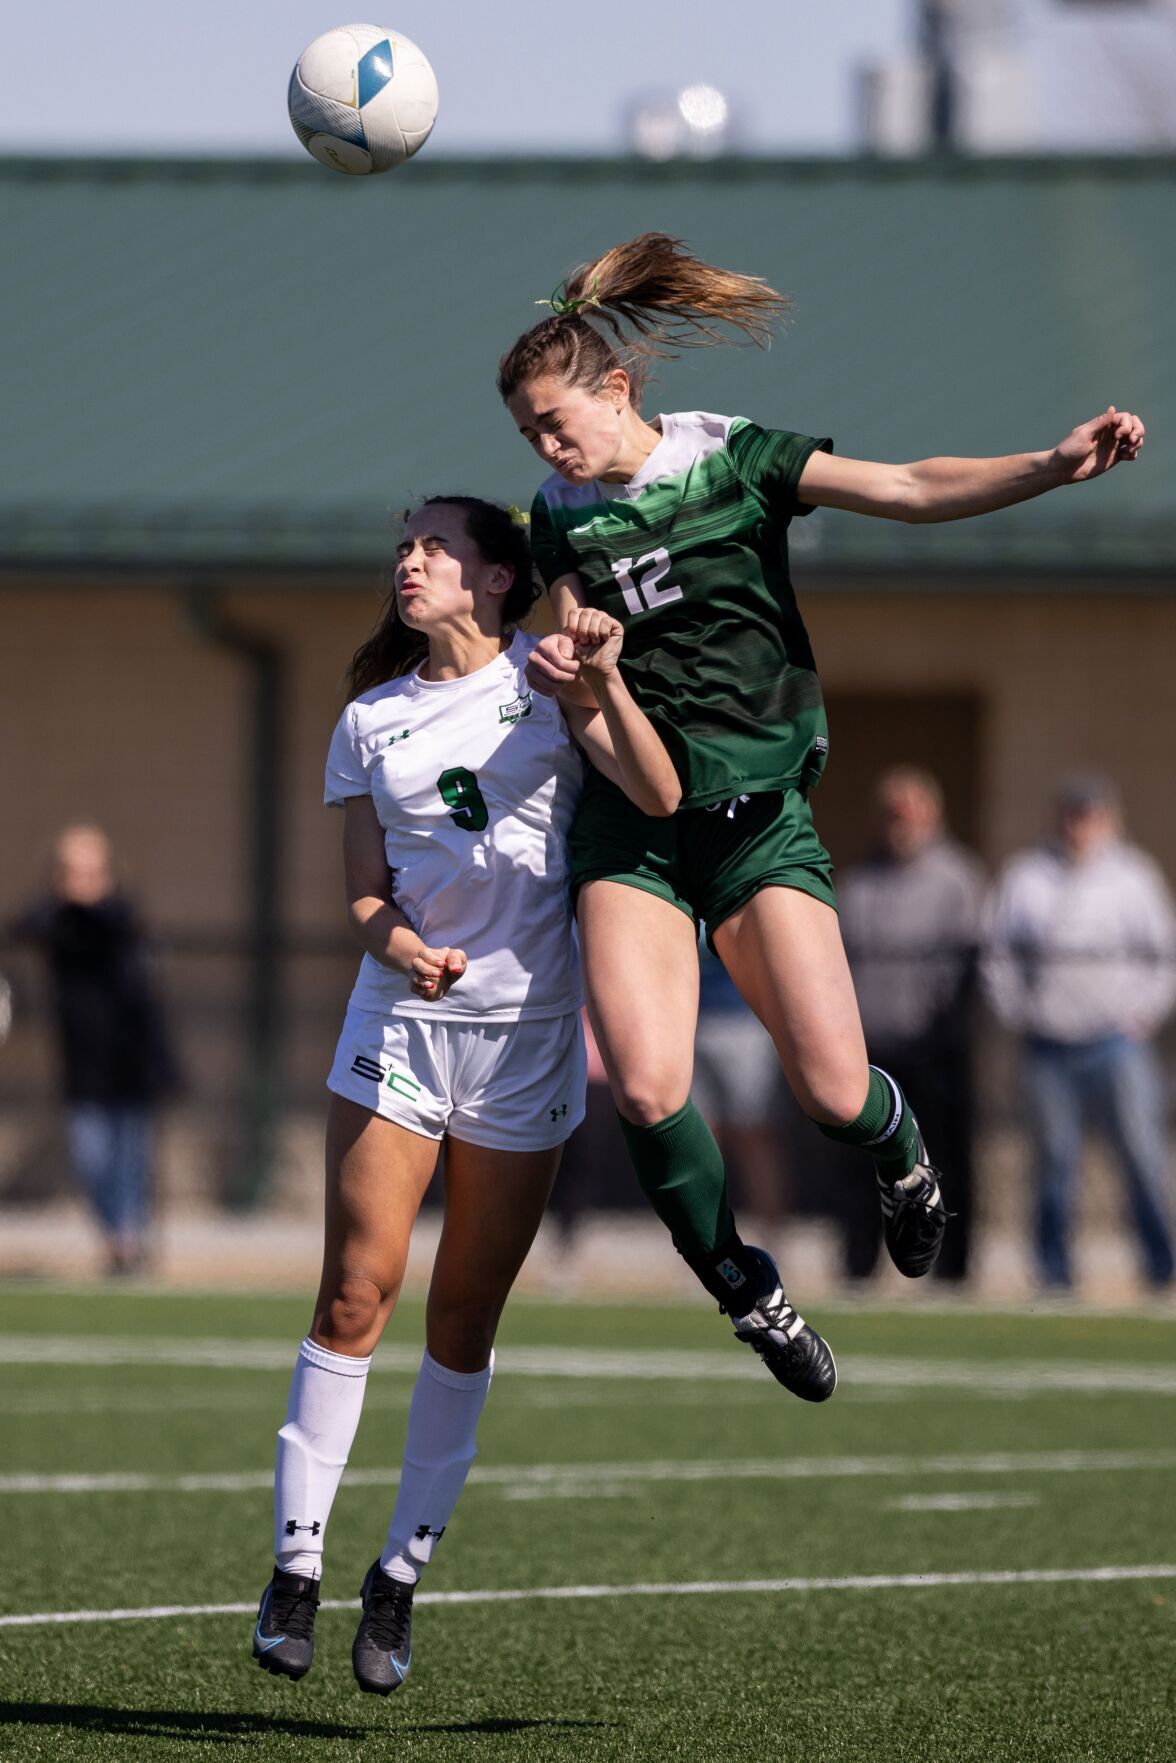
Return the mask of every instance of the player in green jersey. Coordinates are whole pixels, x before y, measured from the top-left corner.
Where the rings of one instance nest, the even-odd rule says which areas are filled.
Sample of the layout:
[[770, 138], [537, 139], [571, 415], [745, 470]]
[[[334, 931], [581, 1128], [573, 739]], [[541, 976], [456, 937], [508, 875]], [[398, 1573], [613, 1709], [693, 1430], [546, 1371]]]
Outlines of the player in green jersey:
[[[532, 543], [560, 628], [578, 605], [601, 607], [625, 625], [624, 676], [671, 753], [682, 787], [682, 806], [670, 821], [645, 818], [601, 777], [590, 780], [572, 832], [572, 869], [590, 1014], [639, 1179], [682, 1254], [781, 1383], [812, 1401], [831, 1395], [837, 1377], [829, 1349], [788, 1304], [769, 1256], [741, 1242], [730, 1210], [720, 1151], [689, 1099], [698, 991], [695, 919], [704, 918], [713, 944], [739, 989], [771, 1034], [794, 1095], [825, 1134], [867, 1151], [875, 1167], [890, 1255], [906, 1275], [925, 1274], [939, 1254], [947, 1213], [914, 1117], [896, 1082], [869, 1063], [838, 925], [829, 861], [814, 832], [806, 798], [828, 752], [820, 686], [788, 576], [787, 526], [817, 505], [910, 522], [952, 520], [999, 509], [1137, 458], [1144, 425], [1112, 407], [1047, 450], [986, 459], [933, 458], [896, 466], [834, 456], [831, 441], [699, 412], [644, 417], [641, 386], [650, 357], [721, 340], [720, 323], [764, 344], [786, 301], [761, 280], [702, 263], [666, 234], [642, 234], [576, 271], [500, 363], [498, 387], [521, 434], [551, 470], [532, 506]], [[557, 633], [534, 651], [528, 677], [539, 691], [576, 692], [578, 669], [569, 637]]]

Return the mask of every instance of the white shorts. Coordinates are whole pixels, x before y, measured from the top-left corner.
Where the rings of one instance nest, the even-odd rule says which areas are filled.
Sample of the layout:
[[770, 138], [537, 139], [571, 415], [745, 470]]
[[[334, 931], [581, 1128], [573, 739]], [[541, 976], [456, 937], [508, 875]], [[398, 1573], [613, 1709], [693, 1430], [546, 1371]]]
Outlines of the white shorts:
[[374, 1014], [348, 1007], [327, 1089], [429, 1139], [439, 1140], [448, 1133], [465, 1142], [494, 1150], [543, 1150], [562, 1144], [585, 1116], [586, 1057], [579, 1012], [548, 1018], [493, 1023]]

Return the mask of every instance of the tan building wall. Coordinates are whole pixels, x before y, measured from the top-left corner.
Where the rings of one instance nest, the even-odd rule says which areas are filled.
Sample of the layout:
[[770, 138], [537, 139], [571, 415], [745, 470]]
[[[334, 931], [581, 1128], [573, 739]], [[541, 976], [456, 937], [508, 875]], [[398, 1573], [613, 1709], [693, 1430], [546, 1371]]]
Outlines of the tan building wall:
[[[1068, 769], [1094, 766], [1115, 778], [1122, 789], [1129, 829], [1176, 880], [1176, 818], [1172, 768], [1176, 759], [1176, 693], [1172, 685], [1176, 653], [1176, 595], [1115, 592], [1109, 583], [1107, 592], [948, 591], [940, 595], [817, 592], [808, 596], [805, 610], [823, 680], [830, 694], [887, 690], [901, 697], [922, 692], [974, 694], [982, 719], [976, 828], [981, 854], [992, 865], [1040, 835], [1053, 782]], [[837, 786], [837, 725], [831, 728], [830, 795]], [[907, 755], [935, 767], [951, 757], [931, 749]]]
[[[6, 589], [0, 597], [0, 826], [0, 925], [39, 887], [52, 834], [69, 819], [94, 819], [108, 828], [149, 923], [171, 946], [161, 965], [187, 1086], [181, 1106], [170, 1113], [162, 1180], [174, 1200], [237, 1192], [244, 1160], [242, 1130], [258, 1060], [250, 1022], [248, 784], [251, 732], [248, 670], [241, 658], [203, 639], [189, 617], [180, 584], [117, 588], [41, 583]], [[1176, 877], [1176, 829], [1172, 785], [1176, 703], [1169, 678], [1176, 649], [1176, 595], [953, 589], [934, 595], [859, 584], [817, 585], [803, 599], [832, 713], [831, 765], [815, 801], [818, 824], [838, 862], [862, 847], [869, 787], [880, 766], [900, 760], [925, 762], [944, 779], [952, 821], [992, 866], [1040, 833], [1053, 781], [1074, 764], [1097, 765], [1121, 781], [1131, 833]], [[320, 805], [323, 763], [349, 657], [379, 611], [379, 588], [323, 583], [226, 591], [223, 616], [281, 648], [288, 670], [280, 780], [286, 814], [285, 921], [297, 949], [282, 961], [277, 1196], [317, 1212], [324, 1076], [357, 960], [343, 928], [338, 819]], [[0, 962], [18, 986], [17, 1026], [0, 1065], [0, 1198], [27, 1198], [66, 1188], [41, 975], [31, 953], [6, 948]], [[1016, 1093], [1007, 1050], [997, 1043], [984, 1061], [987, 1119], [1004, 1119]]]
[[[919, 698], [959, 699], [975, 708], [977, 764], [970, 766], [976, 800], [951, 806], [991, 864], [1039, 834], [1053, 780], [1074, 765], [1098, 765], [1121, 782], [1131, 831], [1176, 877], [1176, 825], [1172, 782], [1176, 748], [1176, 595], [952, 590], [941, 594], [816, 588], [805, 595], [805, 610], [823, 679], [834, 706], [830, 768], [816, 803], [840, 857], [853, 842], [848, 830], [864, 809], [867, 762], [907, 758], [952, 772], [953, 755], [935, 743], [943, 719], [928, 713], [926, 746], [920, 748]], [[0, 731], [6, 762], [0, 772], [0, 824], [6, 829], [0, 871], [0, 914], [36, 888], [53, 831], [69, 819], [92, 818], [107, 826], [153, 922], [164, 929], [238, 930], [248, 922], [245, 770], [249, 738], [248, 674], [242, 660], [199, 637], [178, 589], [35, 586], [5, 590], [0, 601]], [[222, 605], [232, 622], [280, 645], [289, 665], [282, 775], [288, 827], [286, 916], [291, 930], [328, 932], [341, 926], [337, 825], [321, 804], [322, 765], [348, 658], [379, 609], [378, 590], [331, 585], [229, 592]], [[836, 706], [861, 699], [871, 711], [864, 750], [841, 756]]]

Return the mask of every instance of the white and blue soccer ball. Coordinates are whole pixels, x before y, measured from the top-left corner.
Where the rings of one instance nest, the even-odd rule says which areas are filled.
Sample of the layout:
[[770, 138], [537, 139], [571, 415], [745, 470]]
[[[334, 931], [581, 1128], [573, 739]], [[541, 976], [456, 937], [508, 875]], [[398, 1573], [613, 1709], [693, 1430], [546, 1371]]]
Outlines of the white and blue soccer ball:
[[298, 139], [315, 159], [334, 170], [351, 175], [366, 175], [394, 169], [418, 151], [434, 127], [438, 106], [438, 88], [430, 62], [417, 46], [398, 32], [367, 23], [334, 28], [315, 39], [299, 57], [291, 76], [288, 94], [289, 116]]

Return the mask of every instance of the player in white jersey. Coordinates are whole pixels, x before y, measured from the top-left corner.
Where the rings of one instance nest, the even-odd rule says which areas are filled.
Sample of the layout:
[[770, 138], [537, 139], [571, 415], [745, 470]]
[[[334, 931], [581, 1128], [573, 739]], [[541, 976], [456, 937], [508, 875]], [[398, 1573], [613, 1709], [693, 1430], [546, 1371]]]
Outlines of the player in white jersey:
[[524, 670], [536, 643], [515, 628], [536, 597], [527, 532], [507, 511], [471, 497], [430, 499], [406, 521], [388, 612], [351, 665], [352, 698], [335, 730], [327, 763], [326, 802], [344, 809], [344, 869], [350, 920], [366, 950], [328, 1081], [326, 1243], [313, 1325], [299, 1352], [278, 1448], [275, 1482], [275, 1571], [259, 1607], [252, 1652], [266, 1670], [295, 1679], [310, 1669], [326, 1522], [358, 1423], [370, 1356], [397, 1301], [413, 1223], [445, 1142], [445, 1216], [427, 1303], [427, 1346], [413, 1394], [399, 1490], [384, 1549], [367, 1573], [352, 1661], [360, 1688], [384, 1695], [402, 1683], [410, 1665], [412, 1593], [454, 1508], [475, 1453], [476, 1426], [490, 1383], [496, 1322], [545, 1209], [564, 1140], [582, 1117], [585, 1082], [579, 983], [566, 868], [566, 837], [582, 785], [582, 753], [648, 815], [672, 814], [681, 791], [666, 750], [619, 677], [620, 624], [603, 612], [583, 609], [574, 637], [593, 703], [565, 708], [529, 691]]

